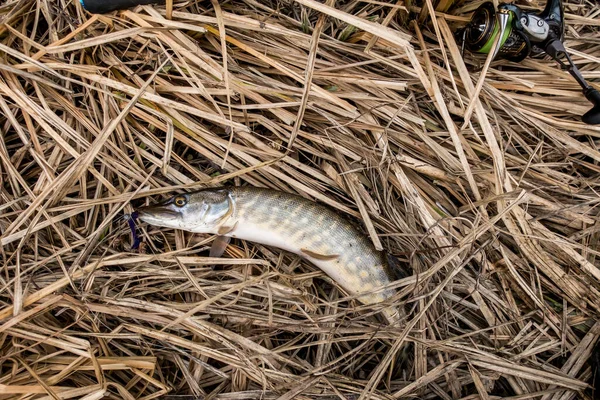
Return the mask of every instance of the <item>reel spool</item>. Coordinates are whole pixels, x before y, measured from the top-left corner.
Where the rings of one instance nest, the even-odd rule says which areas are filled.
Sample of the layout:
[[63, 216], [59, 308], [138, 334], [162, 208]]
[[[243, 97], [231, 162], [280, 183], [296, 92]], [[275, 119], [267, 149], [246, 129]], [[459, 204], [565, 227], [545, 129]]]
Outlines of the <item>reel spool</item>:
[[515, 5], [503, 3], [496, 9], [491, 2], [484, 3], [474, 12], [470, 21], [464, 29], [457, 34], [462, 36], [463, 47], [475, 53], [486, 54], [492, 51], [495, 38], [500, 36], [496, 52], [493, 57], [499, 56], [514, 62], [519, 62], [529, 56], [540, 56], [546, 54], [550, 55], [562, 68], [570, 73], [580, 85], [586, 98], [595, 106], [582, 116], [582, 121], [587, 124], [600, 124], [600, 92], [587, 83], [571, 59], [562, 42], [564, 29], [564, 15], [561, 0], [549, 0], [544, 10], [538, 14], [531, 12], [525, 12]]
[[492, 50], [493, 44], [497, 35], [501, 34], [497, 55], [515, 62], [521, 61], [529, 55], [531, 46], [528, 38], [521, 31], [512, 29], [513, 15], [509, 13], [506, 29], [500, 34], [501, 29], [500, 22], [492, 2], [488, 2], [483, 4], [476, 10], [465, 32], [465, 36], [464, 41], [468, 49], [472, 52], [487, 54]]

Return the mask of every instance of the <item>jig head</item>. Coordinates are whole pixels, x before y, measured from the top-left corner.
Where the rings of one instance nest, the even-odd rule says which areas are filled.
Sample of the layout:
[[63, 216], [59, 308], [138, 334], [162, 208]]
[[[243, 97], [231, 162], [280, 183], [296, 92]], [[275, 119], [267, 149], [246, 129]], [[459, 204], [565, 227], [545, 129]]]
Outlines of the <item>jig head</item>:
[[139, 248], [141, 242], [136, 230], [135, 221], [138, 217], [138, 213], [139, 212], [135, 211], [131, 214], [125, 214], [124, 218], [127, 220], [130, 229], [132, 234], [132, 249], [135, 249], [134, 250]]

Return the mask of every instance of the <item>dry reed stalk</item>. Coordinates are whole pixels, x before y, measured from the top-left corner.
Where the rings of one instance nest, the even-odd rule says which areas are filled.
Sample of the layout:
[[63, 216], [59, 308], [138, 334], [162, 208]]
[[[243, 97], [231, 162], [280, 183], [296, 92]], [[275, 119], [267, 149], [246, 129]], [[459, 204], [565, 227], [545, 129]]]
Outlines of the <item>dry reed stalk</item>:
[[[576, 117], [589, 108], [576, 83], [547, 59], [528, 59], [519, 64], [462, 55], [452, 33], [481, 2], [461, 2], [447, 12], [435, 11], [435, 2], [321, 2], [310, 0], [267, 2], [256, 0], [168, 2], [163, 6], [143, 6], [107, 15], [89, 15], [75, 1], [9, 0], [0, 5], [0, 273], [0, 399], [318, 399], [558, 399], [591, 398], [589, 360], [600, 335], [597, 310], [600, 303], [598, 127], [583, 125]], [[252, 243], [232, 240], [221, 258], [208, 257], [213, 237], [139, 225], [142, 249], [131, 250], [131, 236], [122, 214], [154, 197], [223, 184], [264, 186], [294, 193], [325, 203], [362, 225], [375, 244], [396, 255], [409, 274], [393, 284], [399, 291], [394, 301], [411, 310], [400, 330], [384, 325], [374, 316], [382, 306], [361, 306], [320, 271], [285, 252]], [[566, 44], [585, 77], [598, 87], [598, 4], [568, 0], [566, 4]], [[423, 23], [410, 29], [402, 24], [408, 7], [422, 17]]]

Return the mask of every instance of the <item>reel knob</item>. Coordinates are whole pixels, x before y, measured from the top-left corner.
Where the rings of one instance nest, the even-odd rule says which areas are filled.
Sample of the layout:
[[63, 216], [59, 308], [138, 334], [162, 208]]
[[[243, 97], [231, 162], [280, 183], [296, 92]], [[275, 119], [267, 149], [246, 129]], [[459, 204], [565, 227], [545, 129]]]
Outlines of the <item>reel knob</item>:
[[587, 99], [595, 106], [591, 109], [582, 116], [582, 121], [587, 124], [592, 125], [596, 125], [600, 124], [600, 92], [597, 90], [592, 88], [588, 88], [584, 93]]

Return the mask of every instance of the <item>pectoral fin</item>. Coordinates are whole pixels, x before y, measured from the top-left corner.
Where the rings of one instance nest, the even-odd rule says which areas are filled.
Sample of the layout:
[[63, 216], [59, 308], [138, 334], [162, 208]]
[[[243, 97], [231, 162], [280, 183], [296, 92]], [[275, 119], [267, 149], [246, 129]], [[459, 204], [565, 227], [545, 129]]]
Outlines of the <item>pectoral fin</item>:
[[234, 225], [223, 225], [219, 227], [217, 233], [220, 235], [226, 235], [234, 230], [237, 226], [238, 222], [236, 221]]
[[212, 258], [216, 258], [221, 257], [224, 253], [231, 239], [230, 237], [221, 236], [217, 236], [215, 240], [213, 241], [209, 252], [209, 256]]
[[305, 255], [314, 259], [325, 261], [335, 260], [335, 259], [339, 258], [339, 254], [332, 254], [330, 255], [317, 253], [304, 248], [302, 248], [301, 251]]

